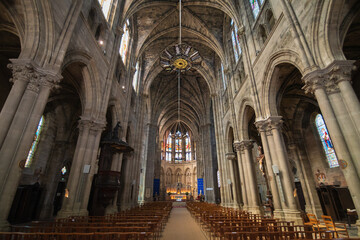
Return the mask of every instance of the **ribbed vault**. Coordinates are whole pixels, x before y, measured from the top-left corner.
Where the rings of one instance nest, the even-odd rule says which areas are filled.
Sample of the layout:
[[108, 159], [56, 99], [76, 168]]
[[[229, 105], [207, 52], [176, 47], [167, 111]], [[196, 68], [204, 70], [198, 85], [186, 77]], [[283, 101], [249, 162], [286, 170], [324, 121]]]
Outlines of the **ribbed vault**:
[[[181, 75], [180, 92], [180, 120], [183, 124], [195, 134], [199, 132], [199, 127], [206, 122], [206, 118], [208, 117], [208, 111], [210, 104], [210, 92], [206, 82], [198, 72], [191, 70]], [[150, 95], [152, 111], [152, 119], [157, 122], [161, 132], [165, 131], [168, 129], [178, 121], [178, 80], [176, 72], [168, 73], [170, 72], [163, 71], [154, 80], [150, 88]]]

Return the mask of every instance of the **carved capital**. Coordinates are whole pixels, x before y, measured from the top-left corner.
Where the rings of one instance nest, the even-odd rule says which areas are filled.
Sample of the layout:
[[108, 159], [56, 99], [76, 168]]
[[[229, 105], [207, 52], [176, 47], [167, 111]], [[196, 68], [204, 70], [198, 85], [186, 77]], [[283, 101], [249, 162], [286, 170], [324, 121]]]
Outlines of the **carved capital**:
[[315, 91], [320, 88], [325, 88], [325, 78], [321, 70], [317, 70], [315, 71], [310, 73], [303, 77], [304, 86], [301, 88], [304, 89], [306, 93], [309, 93], [314, 94]]
[[280, 116], [272, 116], [268, 117], [266, 121], [267, 121], [268, 130], [277, 129], [281, 129], [283, 122], [282, 117]]
[[328, 94], [336, 93], [339, 92], [338, 83], [342, 81], [351, 81], [351, 72], [355, 70], [354, 61], [333, 61], [326, 69], [317, 70], [307, 74], [303, 77], [303, 81], [305, 84], [303, 88], [305, 91], [313, 94], [317, 89], [321, 88], [325, 89]]
[[258, 131], [261, 132], [265, 132], [267, 131], [268, 123], [267, 124], [266, 120], [259, 120], [255, 122], [255, 126], [256, 126]]
[[19, 64], [11, 63], [7, 65], [8, 68], [12, 70], [12, 77], [9, 81], [13, 83], [18, 80], [26, 82], [29, 82], [29, 78], [30, 79], [33, 77], [34, 73], [34, 68], [29, 64]]
[[240, 26], [238, 29], [238, 32], [237, 33], [239, 38], [241, 38], [245, 33], [245, 27], [244, 26]]
[[234, 152], [230, 152], [225, 154], [227, 160], [231, 161], [236, 159], [236, 154]]
[[124, 33], [124, 31], [122, 27], [118, 26], [115, 31], [117, 31], [115, 33], [121, 38]]
[[233, 144], [234, 147], [236, 152], [240, 152], [241, 150], [241, 143], [239, 141], [235, 141]]
[[57, 74], [51, 69], [45, 69], [38, 66], [37, 67], [35, 63], [18, 59], [12, 59], [12, 64], [8, 64], [8, 68], [12, 70], [12, 74], [13, 76], [10, 80], [10, 82], [14, 82], [18, 80], [28, 82], [27, 89], [34, 92], [38, 93], [42, 87], [47, 87], [53, 89], [59, 83], [63, 76]]

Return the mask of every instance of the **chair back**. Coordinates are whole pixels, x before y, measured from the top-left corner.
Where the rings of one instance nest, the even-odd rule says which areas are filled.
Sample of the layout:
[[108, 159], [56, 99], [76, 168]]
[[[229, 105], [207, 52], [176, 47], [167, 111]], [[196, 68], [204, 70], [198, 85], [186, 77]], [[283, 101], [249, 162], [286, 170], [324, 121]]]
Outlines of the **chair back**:
[[318, 224], [318, 222], [317, 218], [315, 214], [307, 213], [307, 217], [308, 217], [310, 223], [313, 224]]
[[322, 215], [322, 218], [326, 226], [327, 230], [335, 230], [335, 226], [331, 217], [332, 216]]

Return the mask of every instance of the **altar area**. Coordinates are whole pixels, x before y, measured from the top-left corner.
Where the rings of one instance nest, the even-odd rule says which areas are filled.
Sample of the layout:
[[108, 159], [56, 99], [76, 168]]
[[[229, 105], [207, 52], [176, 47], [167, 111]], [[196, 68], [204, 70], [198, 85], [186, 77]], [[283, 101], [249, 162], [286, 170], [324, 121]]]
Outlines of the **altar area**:
[[167, 187], [166, 190], [166, 200], [175, 201], [184, 201], [194, 199], [195, 188], [192, 189], [188, 187], [183, 188], [181, 183], [177, 183], [176, 186], [172, 187]]

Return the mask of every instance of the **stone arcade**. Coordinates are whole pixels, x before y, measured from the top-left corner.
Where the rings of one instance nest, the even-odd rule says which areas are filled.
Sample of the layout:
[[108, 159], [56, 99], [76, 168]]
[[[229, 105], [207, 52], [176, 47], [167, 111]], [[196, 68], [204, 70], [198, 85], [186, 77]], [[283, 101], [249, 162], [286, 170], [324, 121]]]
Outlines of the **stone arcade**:
[[[133, 207], [145, 202], [179, 198], [191, 200], [202, 194], [206, 201], [261, 214], [272, 214], [278, 218], [301, 222], [301, 212], [330, 215], [337, 221], [347, 221], [346, 209], [354, 209], [360, 216], [360, 28], [360, 0], [183, 0], [181, 6], [178, 0], [155, 1], [151, 0], [0, 0], [0, 229], [8, 229], [9, 224], [79, 215], [104, 215]], [[182, 12], [182, 45], [177, 45], [179, 40], [179, 12]]]

